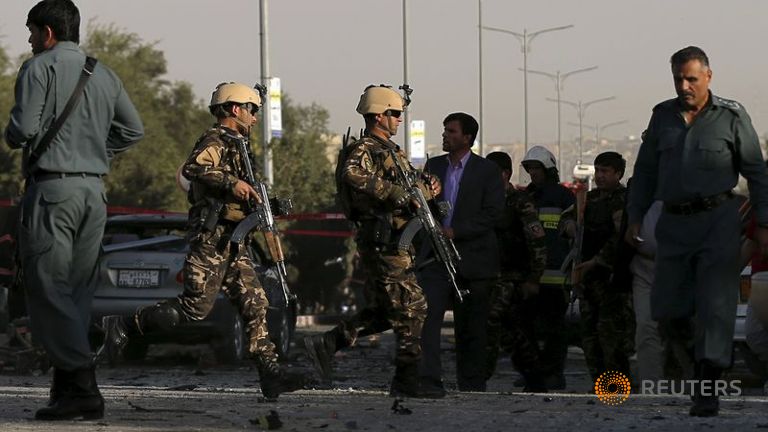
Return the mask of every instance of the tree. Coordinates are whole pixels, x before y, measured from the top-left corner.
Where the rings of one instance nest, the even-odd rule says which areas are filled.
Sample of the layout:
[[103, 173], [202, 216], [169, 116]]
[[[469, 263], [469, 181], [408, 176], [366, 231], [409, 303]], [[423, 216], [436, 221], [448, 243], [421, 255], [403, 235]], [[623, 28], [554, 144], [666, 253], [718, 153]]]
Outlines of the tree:
[[[283, 137], [273, 141], [273, 165], [275, 169], [275, 179], [274, 192], [280, 195], [292, 197], [295, 212], [307, 212], [324, 210], [333, 203], [335, 187], [331, 164], [326, 157], [326, 150], [331, 135], [328, 129], [328, 121], [329, 115], [326, 109], [314, 103], [308, 106], [295, 105], [289, 95], [283, 95], [282, 101]], [[259, 162], [261, 167], [261, 158], [257, 158]], [[257, 153], [261, 156], [261, 148]]]
[[195, 99], [190, 83], [182, 82], [170, 82], [163, 78], [167, 71], [167, 65], [163, 52], [156, 48], [156, 43], [144, 43], [137, 34], [122, 31], [111, 25], [97, 25], [92, 23], [89, 27], [88, 37], [82, 49], [111, 67], [121, 78], [144, 123], [146, 136], [141, 143], [113, 160], [111, 172], [106, 181], [109, 194], [110, 204], [126, 206], [183, 211], [187, 209], [186, 196], [177, 186], [175, 178], [178, 167], [185, 161], [198, 134], [211, 123], [210, 116], [201, 101]]
[[[138, 110], [145, 127], [145, 138], [137, 145], [113, 159], [110, 172], [105, 180], [111, 205], [182, 211], [187, 209], [186, 195], [177, 187], [175, 178], [178, 169], [188, 156], [198, 136], [214, 122], [204, 102], [195, 96], [189, 83], [182, 81], [170, 81], [166, 79], [167, 65], [163, 52], [153, 43], [145, 42], [137, 35], [111, 25], [103, 25], [90, 22], [82, 49], [115, 71]], [[334, 187], [330, 164], [324, 155], [328, 139], [328, 111], [316, 104], [305, 106], [295, 104], [285, 95], [283, 102], [284, 136], [274, 142], [275, 180], [274, 193], [293, 197], [296, 211], [317, 211], [325, 208], [333, 202]], [[17, 196], [22, 181], [20, 171], [21, 151], [11, 151], [4, 143], [0, 147], [0, 198]], [[13, 88], [16, 72], [5, 50], [0, 45], [0, 114], [6, 119], [14, 101]], [[261, 146], [255, 140], [254, 151], [261, 155]], [[17, 66], [30, 55], [26, 54], [17, 61]], [[262, 158], [257, 157], [257, 170]]]
[[[0, 142], [0, 198], [5, 199], [9, 199], [18, 196], [21, 187], [20, 164], [21, 156], [20, 152], [11, 150], [6, 144]], [[13, 93], [15, 78], [13, 74], [13, 65], [4, 47], [0, 45], [0, 112], [3, 115], [10, 112], [14, 99]], [[5, 125], [0, 122], [0, 129]]]

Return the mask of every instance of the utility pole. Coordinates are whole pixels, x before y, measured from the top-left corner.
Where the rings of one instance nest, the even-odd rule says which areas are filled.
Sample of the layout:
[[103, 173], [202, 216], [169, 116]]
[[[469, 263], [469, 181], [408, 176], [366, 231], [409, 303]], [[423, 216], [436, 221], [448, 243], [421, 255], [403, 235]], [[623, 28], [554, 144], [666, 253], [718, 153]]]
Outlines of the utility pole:
[[[408, 26], [407, 13], [407, 0], [402, 0], [402, 16], [403, 22], [402, 26], [403, 38], [403, 85], [408, 84], [408, 43], [407, 30]], [[411, 130], [410, 117], [410, 108], [406, 108], [403, 113], [405, 126], [404, 133], [405, 134], [404, 141], [404, 147], [406, 156], [410, 159], [411, 155], [410, 149], [411, 151], [410, 134]]]
[[482, 43], [482, 32], [483, 28], [482, 21], [482, 0], [478, 0], [478, 42], [479, 50], [478, 48], [479, 86], [479, 137], [478, 141], [479, 149], [479, 155], [484, 156], [484, 132], [483, 109], [483, 66]]
[[270, 79], [269, 64], [268, 41], [268, 25], [267, 0], [260, 0], [260, 50], [261, 72], [261, 82], [267, 90], [267, 93], [261, 107], [262, 115], [263, 158], [264, 172], [264, 176], [270, 186], [274, 184], [271, 143], [271, 126], [270, 122], [271, 118], [270, 95]]

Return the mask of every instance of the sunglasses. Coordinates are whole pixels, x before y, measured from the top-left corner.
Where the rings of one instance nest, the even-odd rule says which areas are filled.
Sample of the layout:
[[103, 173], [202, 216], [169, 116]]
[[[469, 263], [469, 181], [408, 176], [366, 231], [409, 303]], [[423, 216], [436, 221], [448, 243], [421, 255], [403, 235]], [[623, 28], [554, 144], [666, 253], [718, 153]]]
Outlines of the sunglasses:
[[254, 117], [259, 111], [259, 106], [256, 105], [251, 103], [247, 103], [240, 106], [250, 111], [250, 112]]
[[390, 116], [396, 118], [400, 118], [402, 114], [402, 111], [390, 110], [388, 110]]

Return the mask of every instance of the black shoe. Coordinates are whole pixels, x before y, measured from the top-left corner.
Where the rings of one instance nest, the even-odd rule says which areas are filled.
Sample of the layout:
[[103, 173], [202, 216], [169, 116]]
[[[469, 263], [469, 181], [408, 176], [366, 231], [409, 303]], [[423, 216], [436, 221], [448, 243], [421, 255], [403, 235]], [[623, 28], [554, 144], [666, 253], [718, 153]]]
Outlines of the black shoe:
[[543, 378], [543, 384], [547, 389], [552, 390], [564, 390], [566, 387], [566, 380], [564, 374], [560, 373], [561, 374], [556, 374], [548, 375]]
[[441, 380], [437, 380], [425, 377], [421, 377], [419, 381], [419, 394], [422, 398], [437, 399], [444, 398], [447, 393]]
[[96, 354], [96, 361], [105, 356], [112, 366], [120, 358], [122, 351], [129, 341], [129, 334], [122, 316], [116, 315], [102, 317], [102, 326], [105, 333], [103, 344]]
[[417, 363], [402, 363], [396, 366], [396, 371], [391, 383], [389, 397], [405, 397], [431, 399], [443, 398], [446, 394], [441, 381], [427, 378], [420, 378], [418, 375], [418, 367]]
[[287, 372], [275, 364], [271, 367], [259, 367], [260, 379], [260, 385], [264, 398], [270, 401], [275, 401], [283, 393], [287, 393], [302, 389], [311, 384], [311, 380], [303, 374], [291, 372]]
[[718, 416], [719, 410], [719, 397], [715, 395], [713, 396], [700, 396], [696, 395], [693, 399], [694, 405], [690, 408], [689, 415], [697, 417], [709, 417]]
[[546, 393], [548, 390], [548, 386], [546, 385], [546, 381], [542, 374], [534, 369], [532, 370], [528, 370], [520, 371], [524, 379], [525, 384], [522, 391], [526, 393]]
[[[723, 370], [721, 367], [714, 365], [710, 360], [702, 360], [695, 363], [694, 368], [694, 377], [697, 381], [697, 385], [694, 388], [691, 398], [694, 403], [689, 412], [689, 416], [704, 417], [710, 417], [717, 416], [719, 412], [719, 396], [715, 393], [714, 384], [721, 377]], [[703, 390], [704, 384], [709, 382], [710, 394], [704, 394]]]
[[39, 409], [35, 414], [35, 419], [49, 421], [81, 419], [88, 420], [103, 419], [104, 409], [104, 401], [99, 391], [95, 378], [95, 372], [93, 368], [82, 369], [67, 373], [71, 379], [65, 382], [63, 387], [59, 387], [54, 400], [53, 393], [49, 406]]
[[304, 339], [305, 346], [308, 357], [312, 360], [313, 365], [324, 383], [330, 383], [332, 379], [332, 359], [336, 349], [336, 345], [335, 341], [336, 337], [332, 332], [327, 332], [319, 335], [306, 336]]

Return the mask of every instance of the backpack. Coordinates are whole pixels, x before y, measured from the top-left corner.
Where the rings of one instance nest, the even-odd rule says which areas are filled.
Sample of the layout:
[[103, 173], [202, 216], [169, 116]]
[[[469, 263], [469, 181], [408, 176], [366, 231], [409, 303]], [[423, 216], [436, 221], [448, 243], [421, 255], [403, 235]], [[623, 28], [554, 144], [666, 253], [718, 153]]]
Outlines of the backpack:
[[342, 138], [341, 148], [338, 153], [335, 174], [335, 181], [337, 193], [336, 196], [336, 204], [348, 220], [354, 221], [356, 217], [352, 204], [353, 200], [352, 194], [349, 185], [343, 181], [343, 175], [344, 167], [349, 156], [353, 149], [363, 141], [353, 139], [350, 135], [350, 131], [348, 127], [347, 133]]

